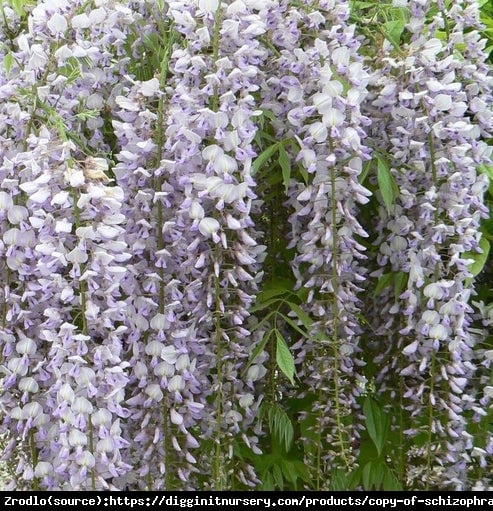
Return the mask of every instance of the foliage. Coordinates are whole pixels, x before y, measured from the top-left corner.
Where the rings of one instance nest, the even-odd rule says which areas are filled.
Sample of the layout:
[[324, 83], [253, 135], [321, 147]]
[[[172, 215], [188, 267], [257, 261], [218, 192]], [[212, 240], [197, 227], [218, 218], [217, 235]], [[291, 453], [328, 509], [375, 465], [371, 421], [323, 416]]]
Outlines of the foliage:
[[0, 1], [0, 247], [1, 445], [15, 489], [178, 489], [339, 490], [464, 489], [492, 484], [493, 339], [487, 329], [493, 324], [491, 182], [493, 13], [490, 1], [414, 0], [219, 0], [116, 2], [108, 0]]

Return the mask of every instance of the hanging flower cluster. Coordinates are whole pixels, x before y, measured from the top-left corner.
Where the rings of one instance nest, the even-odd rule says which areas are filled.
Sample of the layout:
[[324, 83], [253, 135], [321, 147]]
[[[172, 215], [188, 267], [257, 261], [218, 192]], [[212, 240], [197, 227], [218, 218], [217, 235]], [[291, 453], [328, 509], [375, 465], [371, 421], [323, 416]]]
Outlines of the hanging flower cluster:
[[[475, 373], [474, 348], [477, 339], [470, 328], [472, 319], [470, 254], [482, 252], [480, 222], [489, 213], [483, 202], [483, 195], [488, 186], [486, 176], [478, 172], [479, 164], [487, 162], [491, 152], [484, 139], [491, 136], [491, 81], [484, 63], [485, 57], [477, 37], [477, 6], [455, 5], [450, 12], [436, 14], [432, 23], [425, 25], [426, 16], [435, 6], [435, 2], [411, 1], [407, 3], [411, 13], [407, 28], [411, 34], [411, 42], [402, 48], [405, 57], [397, 58], [389, 47], [381, 74], [377, 74], [375, 83], [377, 94], [370, 106], [371, 112], [382, 111], [387, 114], [372, 126], [371, 135], [378, 150], [390, 155], [390, 172], [399, 193], [393, 206], [381, 212], [378, 266], [400, 273], [401, 285], [396, 296], [387, 295], [385, 310], [395, 319], [381, 325], [386, 345], [382, 350], [393, 355], [382, 374], [385, 381], [399, 373], [405, 388], [402, 403], [413, 417], [413, 425], [405, 433], [412, 436], [425, 435], [424, 445], [409, 452], [413, 459], [423, 457], [426, 488], [436, 484], [451, 484], [457, 489], [464, 489], [470, 453], [474, 446], [473, 438], [467, 431], [467, 413], [485, 415], [472, 395], [470, 385]], [[377, 139], [383, 130], [389, 134], [380, 143]], [[446, 15], [454, 18], [453, 27]]]
[[[334, 489], [341, 473], [360, 475], [363, 468], [358, 443], [371, 438], [381, 452], [368, 415], [386, 395], [392, 430], [412, 446], [400, 455], [412, 468], [399, 474], [409, 486], [471, 488], [470, 469], [491, 455], [491, 438], [479, 446], [467, 423], [481, 420], [488, 402], [474, 385], [478, 358], [471, 300], [475, 290], [470, 258], [482, 251], [480, 224], [489, 212], [482, 199], [489, 182], [477, 169], [492, 156], [486, 141], [493, 129], [492, 80], [479, 34], [477, 3], [466, 0], [447, 6], [439, 0], [393, 1], [406, 17], [402, 46], [385, 39], [371, 62], [347, 0], [180, 0], [135, 2], [46, 0], [16, 10], [6, 0], [1, 4], [0, 129], [0, 430], [12, 476], [9, 488], [58, 490], [233, 489], [283, 486], [282, 480], [317, 489]], [[271, 477], [269, 461], [276, 449], [300, 458]], [[365, 388], [375, 385], [374, 396], [363, 407]], [[401, 407], [399, 421], [391, 403], [397, 398]]]

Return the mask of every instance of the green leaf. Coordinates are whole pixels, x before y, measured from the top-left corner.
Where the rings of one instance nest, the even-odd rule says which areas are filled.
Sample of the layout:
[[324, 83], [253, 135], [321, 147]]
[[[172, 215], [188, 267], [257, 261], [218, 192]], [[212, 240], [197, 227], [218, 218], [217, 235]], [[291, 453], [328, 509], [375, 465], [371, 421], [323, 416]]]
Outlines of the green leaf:
[[402, 485], [397, 479], [389, 467], [385, 466], [384, 468], [383, 489], [385, 491], [402, 491], [403, 489]]
[[276, 403], [265, 403], [260, 410], [259, 417], [262, 419], [265, 414], [267, 415], [269, 428], [274, 437], [278, 440], [280, 444], [284, 444], [284, 447], [287, 453], [291, 448], [294, 436], [294, 429], [291, 420], [285, 411]]
[[489, 192], [493, 194], [493, 164], [489, 165], [481, 164], [478, 168], [479, 172], [480, 172], [487, 175], [490, 184], [489, 188]]
[[266, 301], [262, 301], [251, 307], [249, 310], [251, 313], [266, 309], [272, 305], [277, 302], [282, 301], [282, 298], [278, 298], [274, 297], [275, 298], [267, 299]]
[[388, 430], [388, 420], [387, 416], [383, 414], [377, 402], [369, 396], [367, 396], [363, 405], [363, 411], [365, 415], [365, 420], [367, 431], [377, 450], [379, 456], [381, 455], [384, 447]]
[[259, 171], [268, 160], [277, 152], [281, 146], [280, 142], [273, 145], [266, 148], [263, 152], [259, 154], [255, 160], [252, 165], [252, 175]]
[[469, 264], [469, 269], [473, 276], [474, 277], [478, 275], [483, 269], [488, 259], [490, 248], [490, 243], [487, 238], [483, 237], [480, 240], [479, 245], [482, 251], [481, 253], [469, 251], [462, 254], [463, 259], [471, 259], [474, 261]]
[[403, 272], [398, 272], [394, 274], [394, 295], [396, 299], [401, 295], [405, 288], [408, 280], [408, 274]]
[[294, 359], [285, 341], [280, 332], [277, 329], [275, 330], [277, 343], [276, 344], [276, 361], [279, 368], [286, 376], [294, 386], [294, 380], [295, 368]]
[[308, 185], [309, 183], [309, 175], [307, 169], [301, 164], [300, 163], [297, 167], [298, 170], [302, 178], [305, 185]]
[[19, 17], [23, 17], [25, 13], [24, 8], [26, 4], [26, 0], [11, 0], [11, 4], [13, 8]]
[[277, 311], [273, 310], [274, 311], [270, 311], [267, 315], [263, 316], [261, 320], [250, 328], [252, 329], [250, 330], [254, 331], [259, 329], [263, 327], [264, 324], [268, 321], [269, 321], [272, 316], [277, 314]]
[[277, 121], [277, 119], [275, 115], [272, 111], [266, 109], [262, 109], [262, 115], [264, 116], [273, 122]]
[[392, 44], [396, 48], [400, 48], [400, 39], [405, 27], [406, 23], [404, 20], [394, 20], [386, 22], [382, 25], [385, 36]]
[[293, 484], [295, 484], [298, 478], [296, 467], [293, 461], [285, 459], [281, 459], [281, 468], [285, 479]]
[[368, 2], [360, 1], [362, 2], [356, 1], [358, 2], [354, 2], [354, 8], [357, 9], [361, 9], [372, 8], [376, 6], [375, 2]]
[[285, 192], [287, 193], [289, 187], [289, 183], [291, 175], [291, 165], [289, 157], [283, 145], [279, 145], [279, 163], [281, 167], [284, 187], [285, 187]]
[[292, 311], [296, 314], [298, 318], [301, 322], [304, 327], [309, 331], [313, 325], [313, 321], [310, 317], [300, 306], [295, 303], [288, 301], [287, 303], [290, 307]]
[[358, 180], [360, 184], [363, 184], [367, 177], [370, 170], [371, 170], [372, 164], [371, 160], [366, 162], [365, 162], [363, 166], [363, 170], [362, 171], [358, 177]]
[[390, 167], [387, 161], [382, 157], [377, 155], [377, 178], [379, 189], [382, 195], [383, 200], [386, 206], [388, 212], [390, 213], [395, 200], [396, 194], [397, 185], [390, 171]]
[[372, 460], [365, 465], [363, 469], [362, 476], [363, 487], [367, 492], [371, 489], [373, 482], [372, 473], [373, 465]]
[[262, 484], [261, 489], [265, 491], [272, 491], [276, 490], [274, 480], [270, 472], [268, 472], [262, 479], [263, 483]]
[[295, 330], [299, 333], [304, 337], [308, 339], [312, 338], [311, 337], [309, 333], [301, 329], [297, 324], [295, 324], [297, 323], [287, 316], [286, 316], [282, 314], [281, 315], [286, 322], [287, 323]]
[[375, 490], [380, 490], [382, 485], [383, 480], [386, 473], [387, 468], [384, 462], [373, 461], [372, 466], [372, 475], [373, 485]]
[[95, 110], [83, 110], [74, 115], [76, 118], [80, 120], [85, 121], [89, 119], [94, 119], [98, 117], [99, 111]]
[[272, 330], [268, 330], [262, 339], [256, 346], [253, 350], [245, 367], [244, 371], [246, 372], [250, 366], [264, 349], [272, 333]]
[[282, 490], [284, 486], [284, 481], [281, 468], [279, 465], [274, 465], [272, 469], [272, 472], [275, 483], [279, 489], [280, 490]]
[[362, 469], [363, 468], [359, 467], [357, 469], [352, 472], [349, 478], [348, 483], [348, 488], [349, 490], [357, 488], [360, 484], [362, 477]]
[[13, 56], [11, 52], [10, 51], [4, 56], [3, 63], [5, 68], [5, 72], [8, 78], [11, 69], [13, 62]]
[[306, 482], [310, 482], [311, 480], [307, 467], [303, 462], [299, 460], [296, 460], [291, 463], [295, 466], [296, 472], [299, 478]]
[[378, 296], [383, 290], [391, 284], [394, 274], [392, 273], [387, 273], [380, 276], [379, 277], [374, 292], [374, 296]]
[[264, 284], [262, 288], [257, 297], [257, 302], [260, 303], [264, 302], [270, 298], [286, 294], [292, 292], [293, 287], [294, 285], [293, 281], [287, 278], [276, 278], [276, 279], [268, 281]]
[[334, 469], [331, 475], [329, 487], [331, 491], [347, 491], [349, 486], [348, 482], [348, 478], [346, 472], [340, 469]]

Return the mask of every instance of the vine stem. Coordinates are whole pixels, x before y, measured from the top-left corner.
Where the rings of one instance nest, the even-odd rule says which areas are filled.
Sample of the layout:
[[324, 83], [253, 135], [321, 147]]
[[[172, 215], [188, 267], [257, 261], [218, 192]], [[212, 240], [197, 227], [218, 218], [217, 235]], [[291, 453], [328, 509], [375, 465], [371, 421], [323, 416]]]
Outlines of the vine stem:
[[[29, 433], [29, 440], [31, 453], [32, 463], [33, 468], [35, 468], [38, 462], [38, 452], [34, 435], [34, 430], [30, 428]], [[39, 490], [39, 486], [38, 479], [34, 477], [33, 484], [33, 490]]]
[[[161, 94], [159, 100], [157, 109], [156, 132], [156, 159], [154, 167], [155, 171], [159, 168], [164, 145], [164, 118], [165, 96], [164, 92], [169, 72], [169, 65], [174, 39], [174, 34], [171, 23], [168, 27], [163, 30], [163, 35], [166, 39], [165, 49], [161, 64], [159, 81]], [[165, 465], [164, 478], [164, 489], [169, 491], [172, 481], [171, 467], [172, 463], [171, 457], [172, 449], [171, 434], [170, 436], [169, 402], [166, 395], [163, 399], [162, 411], [163, 431], [164, 465]], [[162, 250], [165, 245], [163, 233], [164, 218], [163, 205], [159, 199], [157, 205], [156, 221], [157, 225], [157, 245], [158, 251]], [[165, 308], [165, 284], [164, 280], [165, 276], [163, 266], [158, 267], [159, 281], [159, 292], [158, 303], [159, 313], [164, 314]], [[162, 186], [162, 175], [160, 174], [155, 178], [154, 185], [155, 193], [160, 193]]]
[[[430, 384], [428, 402], [428, 423], [426, 470], [426, 475], [425, 490], [429, 490], [432, 465], [432, 448], [431, 450], [433, 435], [432, 429], [434, 414], [433, 397], [435, 386], [436, 352], [433, 348], [429, 373], [430, 379]], [[433, 184], [437, 189], [438, 179], [437, 170], [435, 162], [435, 149], [432, 132], [430, 131], [428, 135], [428, 142], [430, 153], [430, 158]], [[435, 204], [434, 219], [435, 225], [438, 225], [439, 219], [438, 204]], [[439, 277], [439, 264], [436, 262], [434, 270], [434, 280], [437, 281]]]
[[[214, 328], [215, 332], [214, 337], [216, 349], [216, 363], [217, 379], [216, 402], [216, 421], [215, 428], [213, 474], [213, 478], [214, 490], [223, 490], [226, 481], [224, 475], [229, 471], [224, 467], [222, 419], [224, 405], [223, 384], [224, 380], [223, 369], [223, 346], [221, 316], [221, 288], [218, 272], [214, 274]], [[212, 58], [217, 71], [217, 63], [219, 55], [221, 17], [221, 1], [219, 0], [214, 16], [214, 29], [212, 41]], [[212, 111], [217, 112], [219, 108], [219, 97], [216, 83], [214, 86], [210, 104]], [[218, 267], [221, 259], [221, 250], [217, 243], [214, 249], [214, 260]], [[216, 212], [213, 213], [217, 216]]]
[[[338, 441], [341, 452], [341, 457], [346, 467], [350, 467], [346, 454], [344, 435], [344, 428], [341, 417], [341, 406], [339, 376], [339, 355], [338, 318], [339, 310], [337, 297], [339, 288], [338, 273], [338, 259], [339, 251], [337, 233], [336, 183], [336, 170], [334, 164], [330, 170], [331, 188], [331, 214], [333, 243], [332, 246], [332, 263], [333, 285], [332, 316], [333, 314], [333, 340], [332, 344], [334, 355], [334, 376], [333, 380], [334, 384], [334, 398], [336, 410], [336, 417], [338, 437]], [[333, 145], [329, 138], [329, 146], [332, 153]]]

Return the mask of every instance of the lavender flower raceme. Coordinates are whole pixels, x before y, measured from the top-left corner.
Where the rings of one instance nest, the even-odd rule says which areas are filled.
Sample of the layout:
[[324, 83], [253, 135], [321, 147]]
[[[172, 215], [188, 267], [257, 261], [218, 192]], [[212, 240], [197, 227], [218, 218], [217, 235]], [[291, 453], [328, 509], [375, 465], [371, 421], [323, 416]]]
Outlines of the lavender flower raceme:
[[[406, 288], [389, 311], [401, 317], [400, 337], [391, 345], [401, 353], [384, 373], [388, 376], [399, 370], [404, 384], [403, 401], [414, 423], [406, 432], [412, 435], [424, 434], [427, 439], [422, 447], [409, 450], [410, 455], [423, 458], [424, 481], [427, 488], [450, 485], [463, 490], [472, 442], [467, 430], [466, 412], [477, 409], [467, 387], [475, 372], [473, 357], [475, 338], [471, 325], [471, 308], [469, 301], [473, 288], [467, 253], [480, 251], [480, 220], [488, 213], [483, 202], [483, 194], [487, 186], [484, 176], [478, 174], [478, 165], [488, 160], [490, 151], [481, 138], [491, 133], [491, 115], [485, 114], [486, 105], [491, 103], [491, 83], [484, 66], [485, 56], [477, 46], [476, 18], [472, 9], [461, 2], [454, 4], [450, 13], [438, 2], [440, 11], [431, 24], [426, 23], [427, 16], [435, 6], [435, 2], [406, 2], [411, 14], [408, 26], [412, 39], [404, 48], [405, 56], [386, 56], [386, 66], [378, 76], [380, 92], [373, 105], [386, 115], [372, 129], [372, 141], [393, 159], [391, 172], [400, 194], [385, 222], [385, 233], [380, 240], [379, 265], [389, 265], [393, 271], [408, 274]], [[465, 42], [466, 52], [474, 45], [475, 62], [457, 57], [457, 44]], [[392, 135], [381, 140], [382, 129]], [[447, 18], [454, 15], [455, 23], [452, 28]], [[446, 39], [438, 38], [444, 29]]]
[[[0, 1], [0, 443], [11, 478], [7, 489], [62, 490], [333, 489], [343, 487], [385, 487], [396, 478], [407, 487], [471, 489], [486, 485], [493, 441], [485, 426], [493, 393], [487, 374], [492, 355], [478, 340], [482, 332], [473, 325], [474, 261], [489, 247], [480, 227], [488, 212], [483, 195], [489, 184], [480, 170], [491, 161], [492, 86], [476, 1], [396, 0], [372, 4], [342, 0], [147, 0], [143, 2], [104, 0], [42, 0], [38, 2]], [[376, 440], [370, 412], [389, 414], [391, 425]], [[368, 466], [386, 477], [368, 480]], [[393, 438], [401, 439], [395, 453], [388, 455]], [[383, 21], [368, 33], [368, 19]], [[486, 317], [490, 308], [480, 299], [478, 305]], [[377, 447], [378, 459], [366, 460]]]

